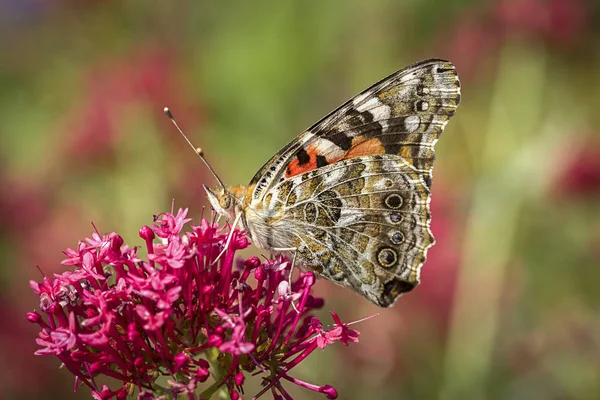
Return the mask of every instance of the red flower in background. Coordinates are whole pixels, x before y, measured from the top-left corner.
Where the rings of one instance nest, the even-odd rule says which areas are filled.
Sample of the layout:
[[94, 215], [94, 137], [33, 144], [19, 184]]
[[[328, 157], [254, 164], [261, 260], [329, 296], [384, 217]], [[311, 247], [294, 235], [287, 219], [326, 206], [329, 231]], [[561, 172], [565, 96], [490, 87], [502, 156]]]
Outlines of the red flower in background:
[[421, 278], [424, 284], [419, 287], [419, 295], [414, 300], [416, 304], [409, 304], [408, 308], [418, 314], [426, 313], [442, 337], [446, 336], [449, 325], [453, 303], [456, 280], [461, 261], [464, 223], [466, 215], [457, 210], [458, 196], [449, 190], [438, 185], [437, 190], [432, 196], [431, 206], [432, 220], [431, 229], [436, 239], [436, 245], [429, 251], [427, 261], [421, 273]]
[[2, 187], [0, 194], [0, 223], [1, 229], [11, 232], [12, 235], [22, 235], [35, 226], [38, 225], [41, 218], [48, 213], [48, 204], [49, 193], [42, 185], [34, 182], [27, 182], [22, 177], [10, 174], [4, 165], [0, 172], [0, 187]]
[[33, 333], [29, 326], [22, 318], [21, 304], [15, 304], [18, 297], [10, 292], [4, 291], [0, 296], [0, 300], [6, 305], [0, 311], [0, 317], [5, 322], [0, 325], [0, 335], [2, 346], [0, 353], [5, 362], [10, 363], [10, 367], [6, 367], [0, 375], [0, 389], [3, 394], [2, 398], [12, 398], [11, 394], [18, 393], [25, 398], [39, 398], [39, 385], [43, 385], [47, 390], [52, 388], [52, 383], [47, 377], [52, 375], [52, 366], [47, 363], [32, 363], [29, 356], [35, 349], [35, 344], [29, 339]]
[[479, 11], [471, 9], [455, 22], [452, 27], [446, 29], [442, 38], [441, 52], [447, 54], [460, 71], [462, 78], [478, 75], [485, 67], [482, 62], [494, 56], [498, 51], [503, 41], [509, 38], [519, 38], [541, 40], [551, 45], [568, 48], [579, 43], [583, 38], [588, 25], [588, 7], [587, 2], [580, 0], [498, 0], [490, 4], [486, 3]]
[[488, 55], [495, 53], [502, 40], [501, 35], [486, 22], [487, 16], [474, 13], [466, 13], [455, 22], [453, 27], [449, 29], [452, 33], [449, 37], [446, 35], [441, 39], [444, 41], [442, 53], [448, 53], [448, 58], [455, 64], [460, 72], [462, 80], [466, 77], [477, 76], [480, 72], [482, 60], [486, 59]]
[[538, 36], [551, 44], [566, 46], [572, 45], [582, 38], [582, 34], [586, 28], [587, 22], [587, 8], [585, 2], [580, 0], [499, 0], [495, 6], [495, 15], [502, 29], [506, 35], [531, 35]]
[[[289, 287], [288, 276], [289, 262], [280, 257], [262, 262], [255, 257], [246, 260], [240, 268], [234, 268], [234, 252], [249, 246], [245, 231], [234, 231], [226, 251], [217, 262], [217, 256], [228, 240], [221, 228], [204, 220], [188, 232], [181, 231], [190, 220], [186, 218], [187, 210], [181, 210], [175, 215], [166, 212], [152, 228], [144, 226], [139, 231], [148, 252], [146, 261], [137, 254], [138, 247], [128, 247], [116, 232], [102, 236], [96, 233], [73, 249], [66, 250], [63, 265], [75, 266], [75, 270], [44, 278], [42, 282], [31, 282], [31, 287], [40, 298], [40, 312], [27, 313], [28, 320], [42, 327], [36, 343], [41, 347], [35, 354], [56, 356], [79, 382], [89, 387], [96, 399], [124, 398], [136, 387], [141, 399], [159, 398], [163, 395], [187, 394], [187, 398], [208, 398], [224, 385], [232, 398], [240, 398], [246, 373], [263, 376], [263, 388], [256, 398], [270, 390], [275, 397], [291, 398], [281, 384], [282, 379], [323, 394], [330, 399], [338, 397], [335, 389], [328, 385], [318, 386], [294, 378], [288, 373], [316, 349], [338, 341], [347, 344], [358, 341], [359, 335], [333, 313], [334, 325], [327, 330], [310, 312], [323, 305], [323, 300], [312, 297], [311, 292], [315, 279], [312, 273], [303, 273]], [[121, 386], [115, 390], [97, 384], [96, 379], [100, 374], [121, 381]], [[156, 381], [161, 374], [172, 377], [168, 386], [160, 386]], [[211, 385], [202, 385], [211, 374], [217, 378]], [[253, 286], [248, 279], [252, 277], [257, 281]], [[158, 235], [160, 243], [153, 242]]]
[[123, 112], [127, 111], [129, 106], [146, 105], [165, 121], [165, 127], [168, 122], [162, 113], [163, 106], [168, 105], [184, 118], [189, 125], [197, 124], [198, 118], [202, 113], [200, 107], [194, 106], [192, 101], [186, 100], [185, 91], [177, 81], [176, 60], [171, 49], [145, 49], [129, 55], [124, 58], [107, 61], [96, 66], [91, 67], [84, 78], [84, 92], [82, 96], [87, 100], [75, 110], [71, 111], [66, 130], [69, 134], [64, 149], [65, 155], [78, 165], [110, 155], [118, 144], [121, 135], [126, 134], [123, 124]]
[[575, 198], [580, 198], [598, 195], [600, 194], [600, 143], [583, 143], [573, 150], [572, 154], [567, 161], [567, 164], [559, 175], [556, 187], [560, 197]]
[[[18, 273], [38, 273], [33, 268], [39, 260], [43, 259], [47, 261], [61, 261], [58, 257], [54, 260], [47, 256], [57, 249], [67, 244], [65, 234], [83, 225], [78, 207], [72, 204], [51, 205], [54, 194], [51, 182], [28, 181], [16, 174], [7, 172], [0, 173], [0, 185], [3, 189], [0, 193], [0, 231], [8, 232], [7, 238], [10, 242], [10, 247], [15, 249], [20, 257], [19, 264], [27, 267], [12, 269]], [[36, 246], [31, 246], [32, 242], [36, 242]]]

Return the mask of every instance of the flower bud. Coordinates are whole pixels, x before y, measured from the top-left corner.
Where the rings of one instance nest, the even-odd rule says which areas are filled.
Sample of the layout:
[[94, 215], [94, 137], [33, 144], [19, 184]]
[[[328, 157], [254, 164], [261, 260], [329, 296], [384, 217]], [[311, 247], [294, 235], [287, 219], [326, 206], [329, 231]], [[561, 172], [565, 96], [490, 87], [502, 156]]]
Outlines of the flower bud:
[[238, 386], [242, 385], [244, 381], [244, 376], [242, 372], [239, 372], [239, 373], [235, 375], [234, 380], [235, 384]]
[[31, 312], [27, 313], [27, 320], [32, 323], [37, 323], [39, 324], [42, 320], [42, 319], [41, 315], [36, 312]]
[[151, 228], [147, 226], [143, 226], [139, 231], [139, 236], [147, 242], [150, 241], [154, 240], [155, 236], [154, 232]]
[[303, 277], [303, 283], [308, 286], [313, 286], [315, 282], [315, 277], [313, 273], [309, 272], [307, 272]]
[[206, 368], [198, 368], [196, 371], [196, 379], [200, 382], [204, 382], [209, 378], [210, 374], [210, 373], [207, 366]]
[[246, 260], [245, 259], [244, 266], [247, 268], [253, 269], [259, 267], [261, 263], [259, 258], [255, 256], [253, 257], [251, 257]]
[[335, 399], [338, 397], [338, 393], [336, 390], [336, 389], [329, 385], [324, 385], [326, 386], [321, 387], [320, 392], [324, 393], [328, 400], [329, 399]]

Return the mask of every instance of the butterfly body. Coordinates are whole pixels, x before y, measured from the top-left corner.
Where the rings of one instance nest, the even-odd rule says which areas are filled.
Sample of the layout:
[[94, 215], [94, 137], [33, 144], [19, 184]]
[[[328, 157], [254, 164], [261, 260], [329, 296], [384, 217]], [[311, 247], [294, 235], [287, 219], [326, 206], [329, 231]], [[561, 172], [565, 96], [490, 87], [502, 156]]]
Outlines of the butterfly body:
[[435, 142], [460, 102], [460, 85], [453, 64], [443, 60], [427, 60], [402, 69], [384, 79], [350, 100], [294, 139], [261, 168], [249, 185], [228, 189], [206, 190], [212, 205], [222, 215], [240, 219], [257, 247], [295, 255], [297, 264], [321, 277], [354, 290], [379, 306], [388, 307], [403, 293], [412, 290], [419, 282], [419, 274], [428, 250], [435, 243], [430, 228], [431, 217], [429, 207]]

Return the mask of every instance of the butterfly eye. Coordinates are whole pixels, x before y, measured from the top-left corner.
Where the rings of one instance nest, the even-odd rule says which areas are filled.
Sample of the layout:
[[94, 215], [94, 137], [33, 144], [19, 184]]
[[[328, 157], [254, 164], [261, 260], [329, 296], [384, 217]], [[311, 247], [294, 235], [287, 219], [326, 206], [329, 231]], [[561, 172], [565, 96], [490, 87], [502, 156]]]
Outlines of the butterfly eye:
[[230, 208], [232, 204], [232, 198], [230, 194], [225, 192], [219, 199], [219, 205], [222, 209], [226, 210]]

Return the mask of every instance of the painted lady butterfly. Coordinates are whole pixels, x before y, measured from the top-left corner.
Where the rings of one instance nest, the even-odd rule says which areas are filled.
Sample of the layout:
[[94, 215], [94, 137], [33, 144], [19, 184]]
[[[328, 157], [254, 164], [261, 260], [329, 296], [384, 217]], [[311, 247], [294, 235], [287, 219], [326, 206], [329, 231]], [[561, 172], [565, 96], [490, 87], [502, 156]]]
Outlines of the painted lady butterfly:
[[353, 290], [382, 307], [391, 306], [401, 294], [412, 290], [419, 282], [420, 270], [434, 241], [430, 228], [430, 194], [435, 144], [448, 121], [454, 114], [460, 102], [460, 83], [454, 66], [449, 61], [430, 59], [409, 66], [380, 81], [344, 104], [302, 133], [269, 160], [258, 172], [247, 186], [228, 187], [222, 186], [212, 190], [205, 186], [212, 207], [221, 215], [234, 219], [234, 227], [240, 220], [256, 246], [292, 256], [296, 263], [320, 277]]

